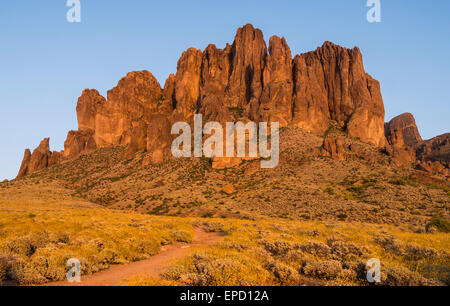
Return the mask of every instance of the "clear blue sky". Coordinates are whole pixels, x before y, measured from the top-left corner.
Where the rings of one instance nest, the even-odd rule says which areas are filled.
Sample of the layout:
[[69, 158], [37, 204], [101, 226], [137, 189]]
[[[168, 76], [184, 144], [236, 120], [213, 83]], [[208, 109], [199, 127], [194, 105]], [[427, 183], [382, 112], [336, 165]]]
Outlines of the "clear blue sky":
[[120, 78], [130, 71], [147, 69], [152, 72], [163, 85], [167, 75], [176, 71], [176, 64], [181, 52], [191, 46], [202, 49], [211, 43], [223, 48], [227, 42], [232, 42], [237, 28], [249, 22], [263, 30], [266, 40], [272, 35], [285, 36], [294, 54], [312, 50], [327, 40], [348, 47], [359, 46], [363, 53], [366, 71], [381, 82], [386, 111], [386, 120], [407, 111], [414, 114], [423, 137], [428, 138], [450, 131], [450, 0], [382, 0], [382, 22], [370, 24], [366, 19], [366, 0], [308, 0], [278, 1], [252, 0], [206, 1], [202, 0], [172, 1], [132, 0], [128, 1], [104, 0], [82, 0], [82, 22], [71, 24], [66, 21], [66, 0], [28, 1], [1, 1], [0, 10], [0, 179], [16, 177], [25, 148], [34, 149], [44, 137], [51, 137], [51, 150], [61, 150], [68, 131], [77, 128], [75, 108], [77, 99], [84, 88], [96, 88], [102, 93], [115, 86]]

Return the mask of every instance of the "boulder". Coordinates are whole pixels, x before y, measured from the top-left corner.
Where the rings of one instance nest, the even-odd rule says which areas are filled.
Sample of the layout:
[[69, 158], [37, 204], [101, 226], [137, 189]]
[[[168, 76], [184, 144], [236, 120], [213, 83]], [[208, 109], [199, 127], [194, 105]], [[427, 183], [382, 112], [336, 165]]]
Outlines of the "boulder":
[[328, 134], [324, 139], [323, 146], [322, 144], [321, 151], [321, 155], [331, 157], [332, 159], [341, 160], [345, 160], [345, 145], [343, 137], [330, 134]]
[[236, 190], [234, 186], [230, 184], [223, 187], [222, 192], [223, 192], [228, 195], [230, 195], [236, 193]]

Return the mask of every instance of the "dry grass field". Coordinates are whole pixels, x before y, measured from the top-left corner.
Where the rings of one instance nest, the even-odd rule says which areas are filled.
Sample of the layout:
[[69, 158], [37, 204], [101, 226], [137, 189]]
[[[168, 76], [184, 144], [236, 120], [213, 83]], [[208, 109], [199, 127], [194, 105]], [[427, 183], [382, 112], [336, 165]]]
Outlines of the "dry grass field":
[[64, 280], [68, 269], [66, 265], [68, 259], [77, 257], [81, 262], [83, 276], [108, 268], [112, 264], [118, 264], [145, 259], [159, 252], [161, 246], [178, 241], [191, 242], [193, 230], [192, 226], [184, 221], [171, 218], [161, 218], [131, 213], [125, 213], [109, 210], [79, 199], [74, 199], [63, 189], [54, 185], [31, 185], [24, 188], [0, 190], [0, 279], [22, 284], [36, 284]]
[[73, 196], [70, 191], [56, 183], [13, 186], [0, 186], [0, 278], [7, 283], [14, 282], [25, 285], [31, 285], [64, 280], [67, 269], [66, 262], [69, 258], [80, 258], [82, 265], [82, 275], [88, 275], [115, 265], [145, 259], [159, 252], [161, 247], [178, 241], [191, 242], [194, 227], [202, 228], [208, 231], [225, 233], [219, 245], [194, 250], [190, 255], [173, 263], [172, 267], [158, 278], [149, 279], [138, 275], [120, 284], [125, 285], [359, 285], [367, 285], [365, 264], [369, 258], [380, 258], [382, 265], [382, 277], [385, 285], [448, 285], [450, 272], [450, 234], [438, 231], [431, 233], [412, 231], [410, 225], [398, 226], [336, 221], [306, 221], [279, 219], [264, 217], [257, 220], [186, 217], [155, 216], [107, 209]]

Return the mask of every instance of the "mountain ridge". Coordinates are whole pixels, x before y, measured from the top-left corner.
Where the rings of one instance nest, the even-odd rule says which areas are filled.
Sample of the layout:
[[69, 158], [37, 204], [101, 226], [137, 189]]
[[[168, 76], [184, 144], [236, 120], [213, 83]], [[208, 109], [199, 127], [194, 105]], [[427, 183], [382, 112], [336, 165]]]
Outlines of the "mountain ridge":
[[[449, 163], [439, 158], [432, 161], [423, 154], [416, 154], [416, 150], [428, 150], [428, 156], [437, 155], [432, 152], [436, 146], [416, 143], [417, 149], [399, 140], [404, 129], [396, 118], [385, 125], [385, 111], [379, 82], [365, 72], [362, 55], [358, 47], [350, 49], [339, 46], [327, 41], [315, 50], [292, 57], [291, 51], [284, 37], [271, 36], [267, 47], [262, 31], [248, 24], [237, 30], [234, 42], [221, 49], [210, 43], [203, 51], [190, 47], [181, 56], [177, 65], [177, 72], [168, 77], [163, 88], [149, 70], [130, 72], [118, 82], [117, 86], [108, 91], [105, 99], [96, 89], [85, 89], [77, 101], [78, 130], [69, 132], [62, 152], [50, 152], [46, 139], [35, 151], [26, 150], [18, 177], [27, 175], [64, 161], [70, 160], [99, 148], [126, 145], [130, 155], [145, 149], [152, 155], [147, 162], [160, 163], [170, 158], [170, 144], [173, 137], [170, 133], [170, 125], [178, 121], [185, 121], [192, 124], [194, 113], [200, 113], [210, 121], [226, 122], [245, 121], [259, 121], [278, 122], [282, 128], [291, 125], [322, 136], [334, 123], [350, 136], [385, 149], [396, 165], [407, 165], [411, 163], [423, 170], [448, 176]], [[243, 160], [232, 158], [222, 160], [216, 164], [223, 168], [238, 166]], [[448, 147], [444, 134], [440, 146]], [[410, 126], [418, 130], [413, 117]]]

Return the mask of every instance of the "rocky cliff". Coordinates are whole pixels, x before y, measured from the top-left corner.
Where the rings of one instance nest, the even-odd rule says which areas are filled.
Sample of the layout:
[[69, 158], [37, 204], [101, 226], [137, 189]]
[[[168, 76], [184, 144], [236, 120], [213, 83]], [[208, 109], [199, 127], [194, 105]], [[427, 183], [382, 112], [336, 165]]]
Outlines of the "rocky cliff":
[[450, 160], [450, 135], [449, 133], [424, 141], [419, 133], [414, 116], [409, 113], [405, 113], [394, 118], [389, 122], [385, 124], [385, 133], [388, 144], [386, 148], [389, 155], [391, 155], [393, 163], [397, 165], [405, 165], [413, 163], [417, 169], [432, 173], [441, 174], [445, 176], [449, 176]]
[[[178, 62], [176, 74], [169, 76], [163, 89], [152, 74], [147, 71], [130, 72], [104, 97], [95, 90], [84, 90], [77, 103], [78, 130], [69, 132], [63, 152], [50, 153], [47, 139], [32, 153], [26, 150], [19, 176], [23, 176], [42, 169], [54, 163], [75, 158], [98, 148], [121, 145], [128, 146], [129, 155], [140, 150], [148, 150], [153, 156], [149, 162], [160, 162], [168, 157], [171, 138], [170, 125], [179, 120], [191, 122], [195, 113], [203, 114], [205, 121], [256, 121], [279, 122], [281, 127], [293, 125], [322, 136], [331, 124], [337, 125], [350, 136], [379, 147], [385, 146], [403, 148], [421, 140], [407, 119], [384, 126], [385, 112], [379, 83], [365, 72], [361, 52], [357, 47], [349, 49], [327, 42], [314, 51], [292, 57], [291, 51], [285, 38], [270, 37], [268, 49], [262, 32], [251, 25], [247, 25], [237, 30], [234, 42], [221, 49], [211, 44], [203, 51], [191, 48], [184, 52]], [[221, 164], [221, 168], [238, 164], [233, 158], [228, 163], [225, 159], [215, 163]]]

